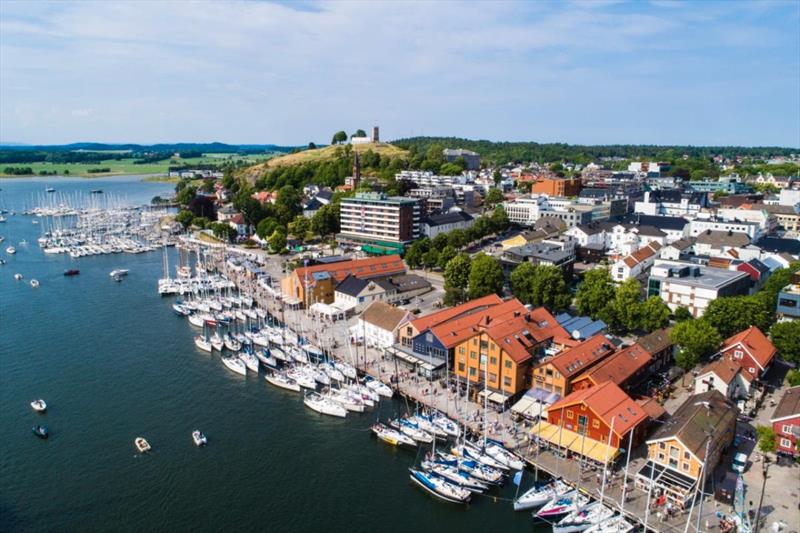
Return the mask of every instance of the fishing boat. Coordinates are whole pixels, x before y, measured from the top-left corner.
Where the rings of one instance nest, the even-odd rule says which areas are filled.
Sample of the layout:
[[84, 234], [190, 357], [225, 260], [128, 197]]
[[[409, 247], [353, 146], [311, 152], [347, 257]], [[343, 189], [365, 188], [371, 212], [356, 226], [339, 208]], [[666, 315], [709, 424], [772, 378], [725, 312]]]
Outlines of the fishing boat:
[[34, 279], [31, 279], [30, 283], [31, 287], [36, 288], [38, 288], [40, 284], [38, 280]]
[[420, 428], [417, 424], [404, 418], [398, 418], [390, 421], [389, 425], [419, 443], [431, 444], [434, 440], [433, 436]]
[[259, 362], [257, 357], [253, 353], [245, 352], [240, 352], [239, 357], [248, 369], [257, 374], [259, 370]]
[[538, 512], [534, 513], [535, 517], [551, 521], [554, 519], [570, 513], [585, 506], [588, 502], [588, 497], [573, 490], [559, 497], [555, 498], [541, 508]]
[[279, 372], [274, 373], [265, 375], [265, 380], [271, 384], [281, 388], [295, 392], [300, 392], [301, 389], [297, 382], [285, 375], [285, 373]]
[[8, 246], [6, 249], [6, 253], [12, 255], [16, 253], [16, 249], [12, 246]]
[[367, 377], [365, 381], [365, 385], [375, 391], [381, 396], [389, 398], [393, 397], [393, 393], [392, 389], [383, 383], [371, 377]]
[[126, 276], [129, 272], [129, 270], [125, 269], [115, 269], [110, 272], [110, 277], [119, 277]]
[[210, 342], [205, 337], [201, 336], [197, 336], [194, 341], [197, 347], [201, 349], [208, 352], [212, 352], [213, 348]]
[[410, 468], [410, 479], [416, 484], [435, 497], [447, 502], [463, 504], [468, 503], [471, 497], [471, 492], [430, 474], [417, 469]]
[[141, 437], [137, 437], [134, 442], [136, 449], [141, 453], [145, 453], [151, 450], [151, 446], [145, 438]]
[[14, 275], [14, 279], [18, 281], [23, 279], [23, 275], [19, 273], [17, 273]]
[[631, 533], [636, 528], [624, 517], [620, 515], [593, 525], [586, 530], [586, 533]]
[[40, 412], [45, 412], [47, 407], [46, 402], [42, 399], [35, 399], [37, 400], [32, 401], [30, 405], [35, 411]]
[[570, 513], [557, 523], [553, 525], [553, 533], [568, 533], [581, 532], [596, 524], [602, 523], [613, 516], [614, 511], [598, 502], [594, 502], [587, 505]]
[[502, 443], [496, 440], [491, 439], [487, 439], [484, 448], [485, 453], [492, 457], [499, 462], [503, 464], [510, 469], [517, 470], [522, 470], [524, 467], [524, 463], [520, 458], [510, 451], [506, 449]]
[[319, 413], [342, 418], [346, 417], [347, 411], [344, 407], [337, 403], [316, 393], [310, 393], [305, 396], [304, 400], [304, 404], [311, 409]]
[[513, 505], [514, 511], [521, 511], [540, 507], [553, 500], [569, 492], [571, 488], [560, 480], [556, 480], [546, 484], [535, 486], [529, 489], [514, 501]]
[[192, 433], [192, 439], [197, 447], [203, 446], [207, 444], [207, 438], [202, 432], [198, 430], [194, 430]]
[[221, 359], [224, 365], [230, 370], [245, 377], [247, 370], [245, 363], [237, 357], [222, 357]]
[[42, 439], [47, 439], [49, 435], [49, 431], [47, 426], [41, 425], [33, 426], [32, 431], [36, 436]]
[[425, 470], [471, 492], [481, 493], [489, 489], [488, 485], [472, 478], [468, 473], [459, 470], [456, 466], [436, 461], [423, 461], [422, 466]]
[[80, 274], [80, 271], [77, 269], [69, 269], [64, 271], [64, 276], [75, 276]]
[[398, 431], [385, 425], [385, 424], [378, 422], [371, 427], [371, 431], [380, 439], [388, 444], [395, 446], [405, 445], [411, 447], [415, 447], [416, 443], [414, 440], [404, 435]]

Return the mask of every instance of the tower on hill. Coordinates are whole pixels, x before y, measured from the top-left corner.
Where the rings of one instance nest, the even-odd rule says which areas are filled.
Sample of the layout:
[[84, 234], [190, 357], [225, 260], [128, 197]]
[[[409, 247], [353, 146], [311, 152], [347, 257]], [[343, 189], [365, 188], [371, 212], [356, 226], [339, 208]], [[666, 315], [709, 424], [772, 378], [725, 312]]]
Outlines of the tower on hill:
[[375, 143], [379, 142], [379, 128], [376, 124], [372, 129], [372, 142]]

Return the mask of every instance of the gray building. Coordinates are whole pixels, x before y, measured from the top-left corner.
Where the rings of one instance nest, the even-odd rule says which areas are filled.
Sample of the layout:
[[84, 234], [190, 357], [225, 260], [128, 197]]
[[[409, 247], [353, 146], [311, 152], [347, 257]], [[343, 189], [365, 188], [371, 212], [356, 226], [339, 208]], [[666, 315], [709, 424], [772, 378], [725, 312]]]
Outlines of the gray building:
[[466, 163], [466, 170], [478, 170], [480, 167], [480, 155], [477, 153], [469, 150], [461, 149], [448, 149], [443, 150], [444, 159], [448, 162], [453, 162], [460, 158], [464, 159]]

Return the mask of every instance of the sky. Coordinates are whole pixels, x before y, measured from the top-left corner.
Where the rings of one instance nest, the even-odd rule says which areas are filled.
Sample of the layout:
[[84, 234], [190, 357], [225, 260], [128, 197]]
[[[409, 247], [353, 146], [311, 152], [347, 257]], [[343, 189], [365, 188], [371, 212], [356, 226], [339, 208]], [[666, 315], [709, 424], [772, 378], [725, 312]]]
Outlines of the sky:
[[330, 142], [333, 133], [380, 126], [382, 141], [418, 135], [453, 136], [494, 140], [610, 144], [776, 145], [800, 148], [800, 4], [797, 0], [749, 2], [609, 1], [536, 2], [262, 1], [21, 2], [4, 0], [0, 2], [0, 143], [56, 144], [74, 142], [212, 142], [293, 145]]

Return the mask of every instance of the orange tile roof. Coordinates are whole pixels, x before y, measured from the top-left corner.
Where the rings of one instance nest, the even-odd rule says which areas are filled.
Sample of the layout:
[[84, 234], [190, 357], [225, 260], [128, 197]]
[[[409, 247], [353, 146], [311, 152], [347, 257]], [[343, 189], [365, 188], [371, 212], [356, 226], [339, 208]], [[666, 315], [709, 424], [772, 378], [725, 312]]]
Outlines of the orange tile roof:
[[590, 409], [610, 427], [613, 419], [613, 431], [620, 436], [624, 436], [631, 430], [646, 420], [648, 416], [643, 406], [639, 405], [614, 383], [608, 381], [602, 383], [595, 387], [583, 389], [573, 392], [561, 400], [553, 404], [548, 410], [552, 411], [577, 404], [583, 404]]
[[495, 294], [491, 294], [484, 297], [468, 301], [460, 305], [425, 315], [412, 321], [411, 325], [419, 332], [466, 314], [474, 312], [488, 306], [497, 305], [501, 304], [503, 300]]
[[487, 330], [488, 336], [518, 364], [530, 358], [530, 350], [545, 341], [552, 339], [556, 335], [564, 335], [568, 333], [558, 324], [556, 319], [543, 307], [537, 308], [529, 312], [523, 306], [521, 313], [505, 321], [499, 321], [492, 327]]
[[610, 381], [618, 385], [622, 385], [628, 379], [650, 363], [652, 356], [645, 348], [638, 344], [634, 344], [610, 356], [606, 359], [576, 378], [577, 381], [585, 378], [590, 379], [595, 385], [606, 381]]
[[762, 370], [769, 364], [776, 354], [776, 349], [766, 336], [755, 325], [737, 334], [732, 336], [725, 341], [720, 351], [724, 352], [739, 344], [757, 361]]
[[562, 375], [568, 379], [577, 374], [589, 365], [600, 359], [601, 359], [614, 352], [614, 347], [612, 343], [602, 335], [596, 335], [573, 347], [568, 349], [557, 355], [549, 361]]
[[379, 257], [360, 259], [335, 263], [316, 265], [309, 267], [301, 267], [292, 272], [302, 280], [307, 274], [310, 277], [312, 273], [321, 272], [326, 272], [337, 281], [341, 281], [349, 275], [352, 275], [358, 278], [365, 278], [389, 275], [406, 272], [406, 267], [399, 255], [391, 255]]
[[[481, 330], [485, 329], [499, 321], [507, 320], [512, 317], [514, 313], [525, 312], [526, 310], [521, 302], [515, 298], [498, 304], [481, 308], [470, 313], [458, 316], [452, 319], [441, 322], [428, 328], [435, 334], [445, 347], [450, 348], [478, 334]], [[420, 333], [424, 330], [417, 329]]]
[[742, 372], [742, 367], [740, 363], [736, 361], [729, 360], [725, 358], [721, 358], [707, 365], [700, 370], [698, 377], [706, 374], [712, 372], [725, 384], [730, 384], [738, 373]]

